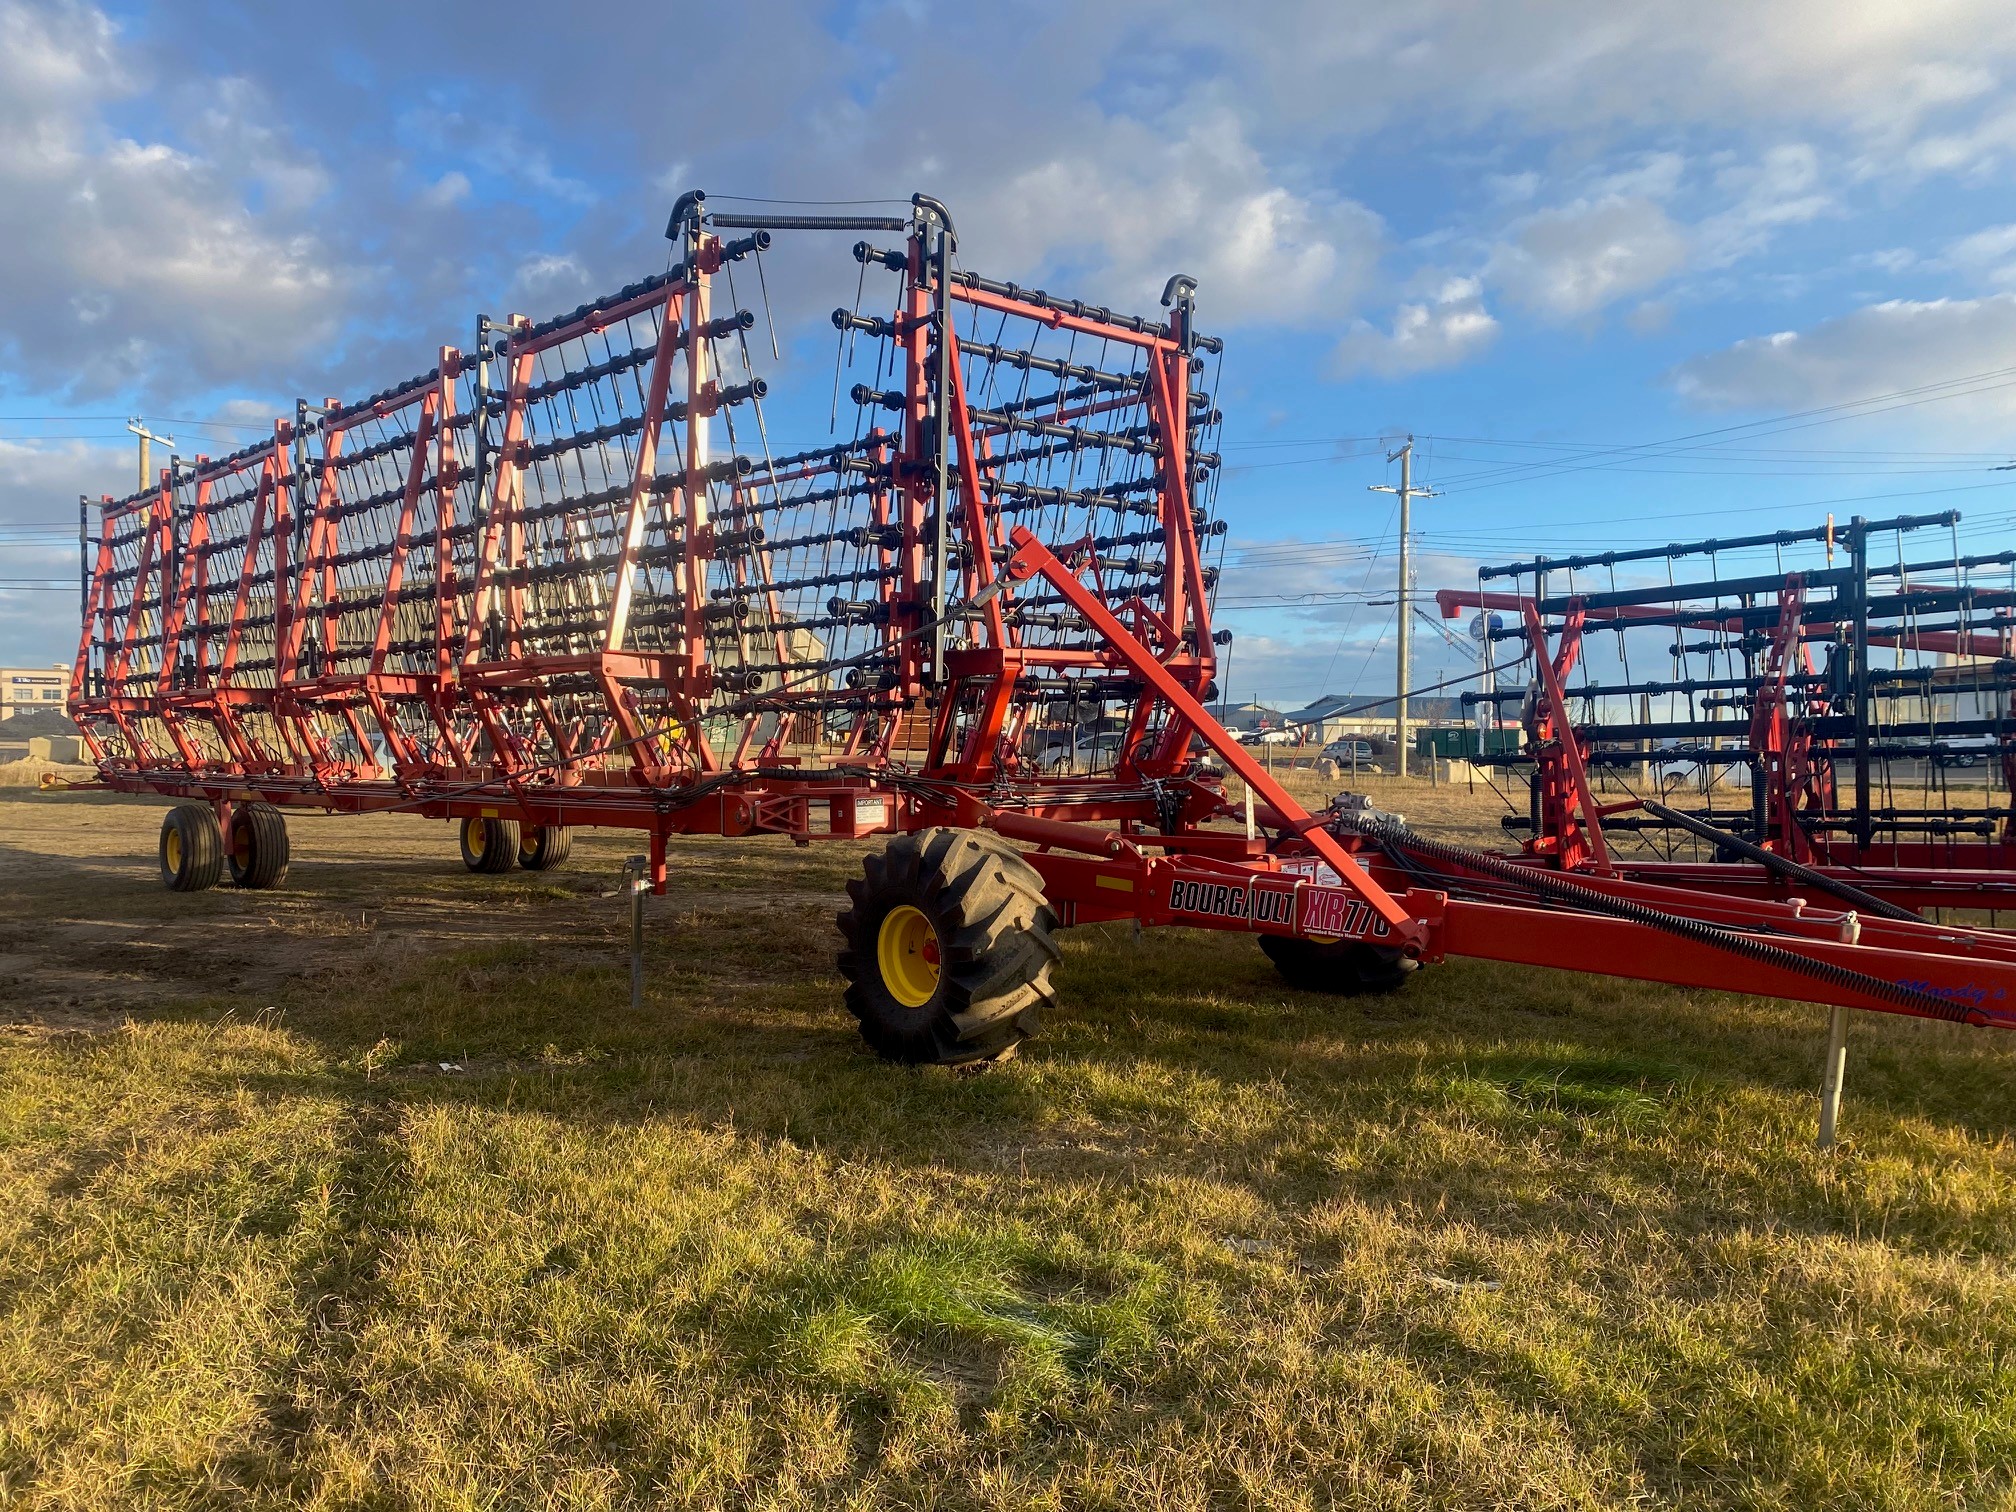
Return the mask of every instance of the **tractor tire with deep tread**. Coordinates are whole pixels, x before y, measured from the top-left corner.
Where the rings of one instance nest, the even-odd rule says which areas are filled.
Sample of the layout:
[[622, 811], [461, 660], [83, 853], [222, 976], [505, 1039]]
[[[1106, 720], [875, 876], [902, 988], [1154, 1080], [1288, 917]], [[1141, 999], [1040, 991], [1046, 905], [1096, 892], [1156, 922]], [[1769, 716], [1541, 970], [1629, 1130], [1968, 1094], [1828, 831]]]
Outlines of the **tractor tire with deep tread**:
[[517, 820], [488, 817], [472, 817], [461, 820], [458, 829], [461, 854], [465, 865], [472, 873], [499, 874], [510, 871], [517, 862], [519, 847], [519, 824]]
[[171, 891], [186, 892], [204, 891], [217, 885], [222, 876], [224, 860], [223, 840], [216, 813], [209, 805], [193, 803], [176, 806], [164, 817], [158, 847], [158, 856], [163, 882]]
[[1345, 940], [1327, 942], [1298, 937], [1260, 936], [1260, 947], [1288, 985], [1302, 990], [1344, 996], [1372, 995], [1399, 991], [1420, 964], [1396, 948]]
[[1055, 1001], [1050, 976], [1061, 955], [1052, 937], [1059, 922], [1043, 896], [1041, 875], [1012, 847], [991, 833], [936, 827], [900, 838], [864, 860], [864, 877], [847, 884], [852, 907], [836, 916], [845, 942], [837, 963], [847, 983], [846, 1002], [870, 1048], [891, 1061], [953, 1065], [995, 1058], [1011, 1051], [1037, 1029], [1039, 1013]]
[[520, 831], [517, 853], [517, 864], [526, 870], [543, 871], [558, 868], [567, 861], [571, 852], [571, 829], [563, 826], [523, 825]]
[[291, 848], [284, 815], [276, 806], [262, 802], [241, 804], [233, 811], [225, 857], [232, 883], [242, 888], [261, 890], [277, 888], [284, 882], [288, 871]]

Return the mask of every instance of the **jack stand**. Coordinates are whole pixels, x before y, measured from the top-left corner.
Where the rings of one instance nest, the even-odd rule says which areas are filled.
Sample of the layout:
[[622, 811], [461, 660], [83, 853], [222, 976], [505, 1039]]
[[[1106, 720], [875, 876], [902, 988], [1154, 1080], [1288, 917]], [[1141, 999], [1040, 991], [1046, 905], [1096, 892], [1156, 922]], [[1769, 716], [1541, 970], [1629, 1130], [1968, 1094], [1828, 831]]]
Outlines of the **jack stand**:
[[1830, 1008], [1828, 1041], [1823, 1067], [1819, 1129], [1817, 1147], [1830, 1150], [1835, 1144], [1846, 1058], [1846, 1039], [1849, 1009], [1838, 1006]]
[[643, 1005], [643, 927], [645, 894], [651, 889], [650, 858], [642, 855], [633, 855], [627, 859], [619, 881], [619, 891], [629, 898], [631, 935], [631, 1010], [640, 1013]]

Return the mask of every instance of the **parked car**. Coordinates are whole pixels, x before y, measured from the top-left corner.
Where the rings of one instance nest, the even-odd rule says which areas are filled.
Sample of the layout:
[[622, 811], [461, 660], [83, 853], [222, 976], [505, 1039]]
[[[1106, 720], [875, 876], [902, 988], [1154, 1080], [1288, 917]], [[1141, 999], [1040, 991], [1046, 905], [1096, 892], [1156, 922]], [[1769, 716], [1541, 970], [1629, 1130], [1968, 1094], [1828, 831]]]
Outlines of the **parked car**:
[[1124, 745], [1124, 735], [1117, 731], [1081, 732], [1074, 738], [1066, 736], [1053, 737], [1040, 747], [1037, 758], [1040, 770], [1047, 772], [1077, 773], [1111, 769], [1117, 765]]
[[1321, 758], [1334, 762], [1342, 769], [1361, 772], [1382, 773], [1394, 764], [1392, 742], [1361, 736], [1346, 736], [1330, 742], [1322, 749]]
[[1936, 742], [1933, 749], [1934, 764], [1945, 767], [1970, 768], [1990, 761], [2000, 751], [2000, 744], [1993, 735], [1970, 735], [1945, 738]]
[[1263, 745], [1290, 745], [1298, 743], [1301, 734], [1298, 730], [1282, 729], [1268, 729], [1257, 733], [1256, 742]]

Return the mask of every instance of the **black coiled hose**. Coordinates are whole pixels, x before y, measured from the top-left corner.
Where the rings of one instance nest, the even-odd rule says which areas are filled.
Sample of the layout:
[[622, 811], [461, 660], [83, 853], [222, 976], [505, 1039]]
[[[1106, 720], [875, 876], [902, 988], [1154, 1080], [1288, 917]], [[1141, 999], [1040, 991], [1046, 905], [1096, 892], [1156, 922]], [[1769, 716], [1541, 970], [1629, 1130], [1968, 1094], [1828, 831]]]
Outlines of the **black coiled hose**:
[[1645, 800], [1641, 806], [1647, 812], [1721, 848], [1751, 860], [1803, 884], [1828, 893], [1870, 914], [1901, 921], [1923, 922], [1922, 916], [1837, 879], [1830, 878], [1791, 858], [1767, 850], [1742, 837], [1723, 832], [1690, 816], [1659, 803]]

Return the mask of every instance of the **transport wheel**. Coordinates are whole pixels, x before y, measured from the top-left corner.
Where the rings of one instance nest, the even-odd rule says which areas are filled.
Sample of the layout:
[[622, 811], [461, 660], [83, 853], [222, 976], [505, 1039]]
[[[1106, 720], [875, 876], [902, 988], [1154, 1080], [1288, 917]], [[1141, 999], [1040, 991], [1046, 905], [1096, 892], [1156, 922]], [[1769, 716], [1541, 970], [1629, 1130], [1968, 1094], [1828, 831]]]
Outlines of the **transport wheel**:
[[1306, 938], [1262, 935], [1258, 943], [1287, 984], [1301, 990], [1347, 996], [1389, 993], [1400, 989], [1419, 964], [1398, 949], [1345, 940], [1321, 941]]
[[571, 831], [568, 827], [526, 825], [521, 827], [517, 848], [517, 863], [524, 869], [542, 871], [557, 868], [566, 862], [571, 852]]
[[864, 877], [847, 884], [853, 906], [836, 917], [845, 942], [837, 963], [847, 983], [846, 1002], [868, 1044], [884, 1058], [911, 1063], [958, 1064], [1002, 1056], [1036, 1030], [1039, 1010], [1055, 1001], [1050, 974], [1061, 955], [1051, 936], [1058, 922], [1043, 896], [1041, 875], [1004, 841], [966, 829], [935, 828], [899, 838], [864, 861]]
[[508, 872], [513, 867], [519, 852], [519, 821], [484, 817], [470, 817], [460, 821], [459, 832], [462, 859], [471, 872], [494, 874]]
[[279, 887], [286, 879], [290, 858], [290, 844], [283, 812], [273, 805], [261, 801], [240, 805], [233, 812], [225, 858], [233, 884], [247, 889], [270, 889]]
[[159, 842], [158, 855], [164, 885], [175, 892], [194, 892], [214, 887], [221, 879], [223, 864], [223, 841], [215, 811], [209, 805], [193, 803], [176, 806], [164, 817]]

